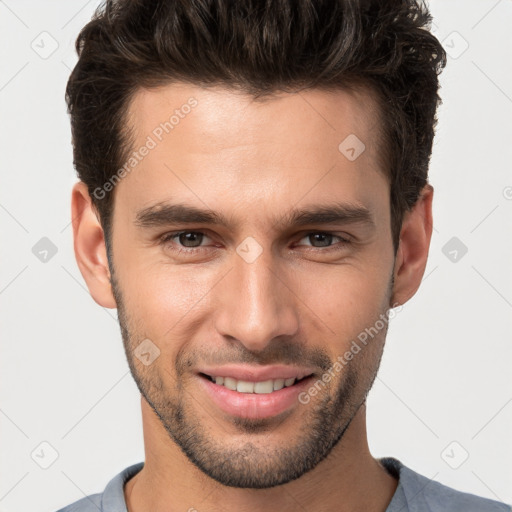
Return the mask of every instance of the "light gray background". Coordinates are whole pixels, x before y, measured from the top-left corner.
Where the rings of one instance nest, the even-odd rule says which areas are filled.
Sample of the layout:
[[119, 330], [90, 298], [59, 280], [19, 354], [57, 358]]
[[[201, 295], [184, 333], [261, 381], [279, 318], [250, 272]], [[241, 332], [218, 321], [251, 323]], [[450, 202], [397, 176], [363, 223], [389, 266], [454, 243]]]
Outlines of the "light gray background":
[[[0, 117], [1, 165], [0, 214], [1, 231], [0, 304], [2, 335], [0, 414], [1, 441], [0, 512], [52, 511], [90, 493], [102, 491], [109, 480], [126, 466], [144, 459], [139, 393], [129, 373], [114, 310], [102, 309], [91, 299], [73, 257], [70, 221], [70, 189], [76, 179], [72, 165], [69, 122], [65, 109], [64, 87], [76, 59], [73, 45], [78, 32], [91, 15], [98, 1], [0, 1]], [[430, 3], [435, 22], [434, 31], [451, 55], [441, 79], [443, 101], [430, 172], [435, 191], [435, 228], [426, 274], [419, 292], [392, 321], [380, 372], [368, 401], [368, 433], [373, 456], [395, 456], [418, 472], [455, 488], [512, 503], [512, 385], [511, 381], [512, 255], [512, 138], [512, 53], [509, 28], [512, 24], [512, 1], [437, 0]], [[43, 236], [49, 238], [58, 250], [43, 263], [31, 250]], [[443, 249], [454, 236], [457, 240]]]

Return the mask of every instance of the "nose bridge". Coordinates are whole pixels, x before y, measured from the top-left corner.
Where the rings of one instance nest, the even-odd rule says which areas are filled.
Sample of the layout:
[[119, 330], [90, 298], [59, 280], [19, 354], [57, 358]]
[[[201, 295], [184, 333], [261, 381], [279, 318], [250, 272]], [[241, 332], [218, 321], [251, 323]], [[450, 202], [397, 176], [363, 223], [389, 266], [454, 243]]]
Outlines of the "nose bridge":
[[217, 313], [217, 328], [220, 334], [235, 338], [250, 350], [262, 350], [276, 336], [293, 335], [298, 327], [297, 313], [294, 307], [293, 295], [284, 283], [285, 277], [278, 272], [280, 267], [273, 256], [269, 248], [257, 247], [252, 240], [247, 240], [246, 245], [240, 244], [233, 258], [233, 269], [228, 274], [222, 288], [223, 292]]

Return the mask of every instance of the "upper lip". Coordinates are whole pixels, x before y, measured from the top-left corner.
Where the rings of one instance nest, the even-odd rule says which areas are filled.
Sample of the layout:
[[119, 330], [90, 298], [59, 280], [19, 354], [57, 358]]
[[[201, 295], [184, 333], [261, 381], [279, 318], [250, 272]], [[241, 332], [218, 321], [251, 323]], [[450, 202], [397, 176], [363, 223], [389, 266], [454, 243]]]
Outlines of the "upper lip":
[[313, 369], [305, 367], [298, 367], [286, 365], [258, 366], [250, 365], [231, 364], [217, 367], [207, 367], [199, 368], [199, 372], [213, 377], [222, 376], [250, 382], [257, 382], [266, 380], [283, 378], [285, 379], [294, 377], [299, 380], [314, 373]]

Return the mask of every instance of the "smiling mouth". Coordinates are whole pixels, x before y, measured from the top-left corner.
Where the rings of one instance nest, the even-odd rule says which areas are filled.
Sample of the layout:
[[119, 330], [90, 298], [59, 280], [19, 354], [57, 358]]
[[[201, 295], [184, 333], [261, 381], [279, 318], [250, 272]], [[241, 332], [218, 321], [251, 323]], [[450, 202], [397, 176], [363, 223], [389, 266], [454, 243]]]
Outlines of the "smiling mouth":
[[308, 375], [299, 379], [294, 377], [288, 378], [287, 379], [283, 378], [269, 379], [262, 381], [246, 381], [229, 377], [217, 376], [213, 376], [203, 373], [199, 373], [200, 377], [204, 378], [216, 384], [241, 393], [269, 394], [287, 387], [291, 387], [307, 379], [311, 378], [313, 374]]

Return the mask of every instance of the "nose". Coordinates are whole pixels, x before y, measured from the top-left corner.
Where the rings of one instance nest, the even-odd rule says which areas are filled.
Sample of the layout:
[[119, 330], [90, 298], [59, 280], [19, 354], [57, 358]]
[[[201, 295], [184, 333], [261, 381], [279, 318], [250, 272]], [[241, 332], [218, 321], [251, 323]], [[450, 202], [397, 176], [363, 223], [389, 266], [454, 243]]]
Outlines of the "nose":
[[290, 281], [289, 275], [272, 262], [272, 258], [268, 251], [264, 251], [256, 260], [250, 263], [235, 254], [233, 261], [233, 268], [222, 281], [218, 290], [216, 318], [216, 328], [219, 333], [228, 338], [235, 338], [249, 350], [254, 351], [261, 351], [275, 338], [281, 336], [292, 336], [297, 333], [299, 327], [298, 308], [298, 299], [293, 290], [293, 285]]

